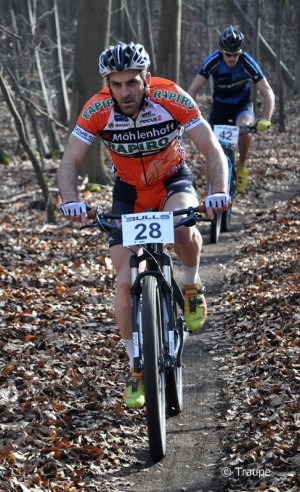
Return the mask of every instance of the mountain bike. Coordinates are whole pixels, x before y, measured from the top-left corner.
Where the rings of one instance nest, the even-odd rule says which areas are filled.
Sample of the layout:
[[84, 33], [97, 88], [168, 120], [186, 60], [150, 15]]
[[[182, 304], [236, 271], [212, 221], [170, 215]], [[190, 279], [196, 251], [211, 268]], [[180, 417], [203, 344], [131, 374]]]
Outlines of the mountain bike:
[[[144, 213], [123, 215], [103, 212], [97, 207], [95, 222], [81, 226], [81, 228], [96, 227], [108, 234], [122, 225], [122, 244], [133, 253], [130, 257], [132, 332], [134, 359], [134, 372], [144, 371], [146, 412], [150, 453], [155, 462], [160, 460], [166, 455], [166, 418], [182, 411], [183, 405], [183, 372], [182, 355], [184, 343], [189, 334], [183, 318], [184, 300], [182, 291], [174, 277], [172, 259], [164, 245], [174, 243], [174, 229], [183, 226], [190, 227], [201, 221], [209, 220], [199, 212], [205, 212], [205, 207], [201, 205], [199, 207], [182, 209], [171, 212], [167, 211], [155, 212], [146, 210]], [[137, 246], [142, 249], [142, 254], [138, 254], [132, 247]], [[174, 226], [173, 216], [182, 216]], [[139, 267], [144, 261], [147, 267], [141, 271]]]
[[[247, 133], [256, 133], [256, 125], [250, 125], [236, 126], [230, 123], [230, 119], [228, 125], [213, 125], [213, 129], [216, 136], [220, 143], [227, 158], [228, 164], [228, 190], [227, 192], [231, 198], [231, 203], [236, 194], [236, 152], [239, 135], [243, 135]], [[220, 214], [216, 215], [215, 219], [211, 222], [210, 231], [210, 243], [213, 244], [217, 243], [221, 232], [228, 232], [230, 229], [231, 216], [232, 212], [232, 206]]]

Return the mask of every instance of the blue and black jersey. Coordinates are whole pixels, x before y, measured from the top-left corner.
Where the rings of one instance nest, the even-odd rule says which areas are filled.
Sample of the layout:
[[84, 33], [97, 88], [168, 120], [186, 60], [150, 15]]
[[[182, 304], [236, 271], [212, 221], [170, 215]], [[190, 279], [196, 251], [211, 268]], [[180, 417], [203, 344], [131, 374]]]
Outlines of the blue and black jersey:
[[212, 75], [214, 87], [213, 97], [214, 101], [230, 104], [242, 104], [250, 102], [251, 90], [250, 82], [252, 81], [255, 84], [265, 77], [260, 67], [254, 59], [248, 54], [243, 52], [239, 55], [239, 59], [234, 67], [228, 67], [224, 61], [222, 51], [216, 50], [206, 57], [200, 66], [197, 73], [207, 79]]

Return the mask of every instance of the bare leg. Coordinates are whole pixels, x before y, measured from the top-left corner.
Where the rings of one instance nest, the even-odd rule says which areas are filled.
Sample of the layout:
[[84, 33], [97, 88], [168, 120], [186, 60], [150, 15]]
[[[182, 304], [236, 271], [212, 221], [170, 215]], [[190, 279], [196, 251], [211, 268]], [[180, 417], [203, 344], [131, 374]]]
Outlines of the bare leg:
[[[252, 140], [252, 135], [248, 133], [239, 137], [238, 146], [240, 158], [239, 166], [241, 167], [245, 167], [249, 152]], [[239, 126], [248, 125], [252, 125], [254, 122], [254, 120], [250, 113], [243, 113], [238, 116], [238, 117], [236, 121], [236, 125]]]
[[[197, 265], [199, 266], [202, 246], [202, 238], [200, 233], [196, 227], [181, 227], [175, 230], [175, 241], [174, 250], [182, 264], [186, 267], [193, 267]], [[170, 197], [166, 203], [165, 210], [173, 210], [177, 209], [197, 206], [199, 203], [196, 197], [187, 193], [182, 193], [180, 192]], [[175, 218], [175, 222], [181, 219]]]
[[130, 289], [130, 277], [129, 258], [132, 253], [121, 245], [117, 245], [110, 248], [110, 256], [117, 276], [116, 283], [116, 292], [114, 304], [115, 315], [116, 323], [120, 331], [121, 338], [127, 340], [131, 338], [132, 334], [131, 308]]
[[[180, 227], [175, 230], [175, 241], [174, 250], [183, 266], [183, 271], [182, 284], [184, 296], [184, 316], [187, 327], [190, 331], [196, 331], [200, 329], [205, 322], [207, 315], [207, 307], [205, 298], [202, 292], [200, 279], [199, 268], [202, 245], [202, 238], [198, 229], [195, 226], [191, 227]], [[197, 206], [199, 203], [197, 198], [191, 194], [180, 192], [170, 197], [166, 204], [165, 210], [185, 208], [192, 206]], [[175, 218], [176, 222], [181, 218]]]
[[245, 167], [251, 145], [252, 137], [250, 134], [244, 134], [246, 135], [241, 135], [239, 138], [238, 144], [239, 152], [239, 164], [241, 167]]
[[145, 398], [143, 372], [134, 373], [133, 354], [132, 326], [131, 311], [131, 307], [130, 288], [131, 284], [130, 273], [129, 258], [132, 253], [121, 245], [117, 245], [110, 248], [110, 254], [117, 276], [117, 284], [115, 300], [115, 317], [117, 325], [129, 359], [130, 372], [126, 384], [123, 395], [125, 405], [130, 408], [142, 408], [145, 403]]

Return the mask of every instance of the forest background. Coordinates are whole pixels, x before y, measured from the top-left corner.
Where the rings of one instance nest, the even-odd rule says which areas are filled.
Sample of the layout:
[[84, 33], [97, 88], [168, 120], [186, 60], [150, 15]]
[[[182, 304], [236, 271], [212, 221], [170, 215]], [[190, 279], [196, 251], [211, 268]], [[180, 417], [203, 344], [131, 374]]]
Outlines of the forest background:
[[[4, 491], [86, 492], [205, 490], [257, 490], [298, 492], [300, 484], [299, 467], [300, 433], [299, 262], [299, 67], [300, 3], [295, 0], [236, 1], [180, 0], [0, 0], [1, 49], [0, 54], [0, 151], [0, 332], [0, 489]], [[125, 355], [114, 320], [112, 308], [115, 290], [114, 275], [105, 240], [70, 226], [61, 215], [56, 173], [66, 140], [82, 104], [104, 83], [98, 72], [98, 56], [104, 47], [121, 39], [143, 42], [152, 56], [151, 73], [176, 79], [186, 90], [203, 58], [218, 45], [219, 33], [229, 24], [237, 25], [245, 34], [247, 51], [257, 58], [276, 94], [276, 109], [270, 131], [254, 137], [249, 158], [249, 184], [246, 193], [234, 199], [232, 232], [222, 236], [219, 245], [207, 245], [207, 232], [203, 227], [204, 249], [202, 268], [209, 306], [208, 329], [189, 338], [186, 345], [185, 408], [178, 420], [168, 423], [168, 453], [163, 464], [150, 464], [144, 411], [129, 412], [122, 403]], [[96, 143], [80, 176], [80, 195], [90, 204], [98, 203], [106, 209], [110, 207], [112, 178], [109, 160]], [[204, 162], [186, 138], [186, 151], [200, 191], [204, 193], [203, 172]], [[239, 468], [271, 470], [269, 477], [241, 476], [234, 472]], [[209, 114], [210, 87], [197, 100], [205, 117]], [[226, 464], [233, 472], [224, 485], [219, 469]], [[260, 116], [261, 102], [258, 97], [256, 114]]]
[[[277, 96], [277, 104], [273, 122], [279, 122], [279, 131], [285, 131], [285, 102], [292, 94], [299, 93], [300, 75], [300, 7], [297, 1], [273, 0], [239, 1], [231, 0], [227, 2], [203, 0], [146, 0], [142, 2], [135, 0], [63, 0], [2, 0], [0, 4], [1, 24], [0, 82], [5, 102], [2, 106], [4, 118], [0, 141], [2, 160], [21, 156], [24, 150], [32, 162], [46, 205], [49, 221], [55, 221], [48, 185], [43, 176], [43, 158], [61, 156], [69, 132], [72, 128], [82, 106], [89, 97], [100, 89], [104, 82], [98, 72], [98, 57], [105, 47], [120, 40], [142, 42], [150, 53], [152, 74], [174, 79], [186, 90], [192, 80], [200, 63], [207, 54], [218, 47], [219, 34], [229, 24], [237, 25], [243, 32], [246, 40], [245, 50], [253, 55], [261, 65]], [[97, 142], [91, 149], [80, 173], [91, 182], [107, 184], [112, 182], [109, 166], [101, 144]], [[210, 85], [198, 101], [205, 117], [207, 116], [211, 90]], [[261, 101], [254, 95], [258, 116]]]

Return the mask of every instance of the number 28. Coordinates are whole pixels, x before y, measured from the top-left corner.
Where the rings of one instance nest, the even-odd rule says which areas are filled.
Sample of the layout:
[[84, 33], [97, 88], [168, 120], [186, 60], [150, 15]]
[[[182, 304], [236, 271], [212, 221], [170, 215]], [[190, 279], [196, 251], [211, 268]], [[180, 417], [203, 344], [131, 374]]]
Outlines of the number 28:
[[146, 240], [148, 236], [149, 237], [153, 239], [156, 239], [161, 237], [161, 227], [159, 223], [153, 222], [149, 224], [142, 223], [138, 224], [135, 226], [135, 230], [139, 231], [136, 236], [136, 240]]

